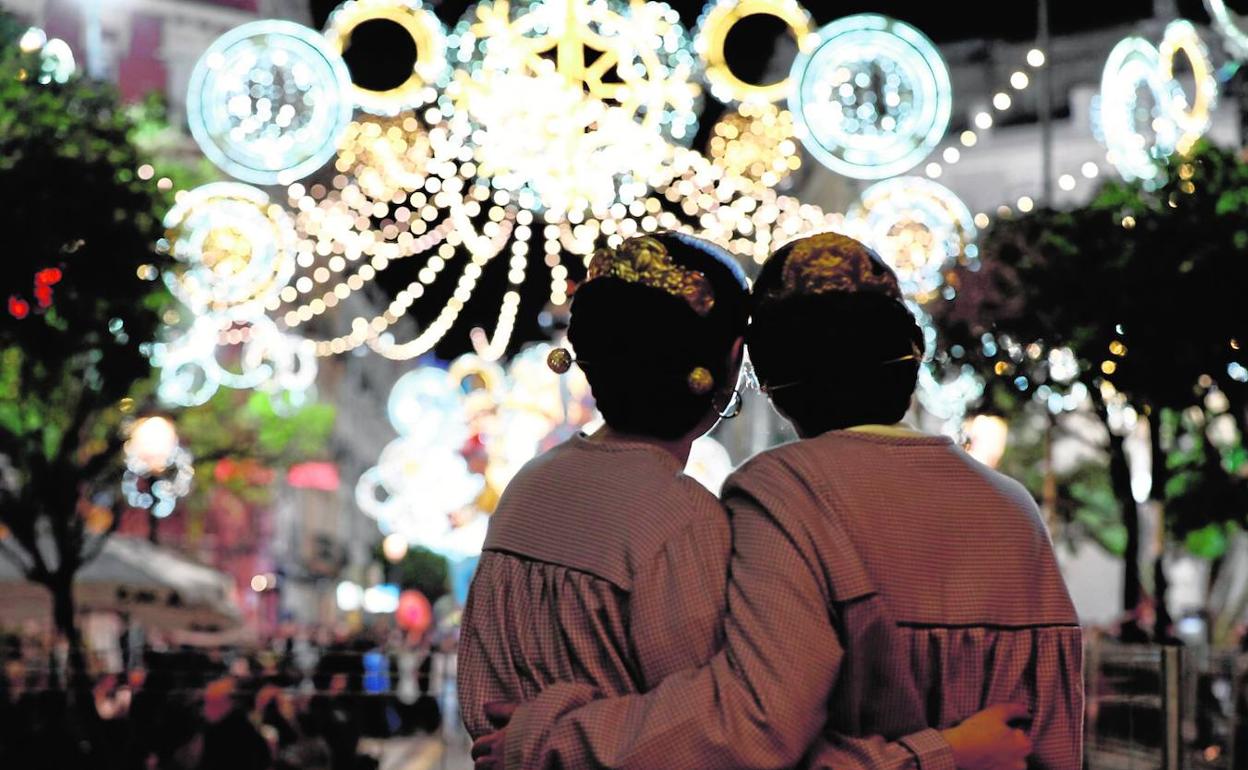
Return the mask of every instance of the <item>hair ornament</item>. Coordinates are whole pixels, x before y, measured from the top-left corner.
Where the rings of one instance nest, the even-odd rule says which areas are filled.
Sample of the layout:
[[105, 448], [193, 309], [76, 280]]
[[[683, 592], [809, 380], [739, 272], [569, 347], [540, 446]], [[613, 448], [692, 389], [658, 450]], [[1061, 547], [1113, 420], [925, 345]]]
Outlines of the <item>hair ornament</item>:
[[715, 383], [714, 378], [710, 371], [704, 367], [699, 366], [691, 370], [688, 376], [687, 381], [690, 392], [696, 395], [704, 395], [710, 392], [713, 388]]
[[585, 283], [601, 278], [608, 277], [661, 290], [684, 301], [700, 316], [705, 316], [714, 308], [715, 299], [711, 283], [703, 273], [683, 268], [675, 263], [665, 245], [658, 239], [646, 235], [627, 239], [619, 247], [599, 249], [595, 252], [589, 266]]
[[900, 302], [903, 298], [897, 276], [877, 253], [857, 240], [841, 234], [828, 232], [801, 238], [790, 245], [790, 251], [782, 267], [781, 286], [767, 293], [768, 299], [780, 299], [802, 295], [819, 295], [829, 293], [873, 293], [883, 295]]
[[547, 357], [547, 366], [555, 373], [561, 375], [569, 371], [574, 361], [570, 352], [564, 348], [560, 347], [552, 350]]

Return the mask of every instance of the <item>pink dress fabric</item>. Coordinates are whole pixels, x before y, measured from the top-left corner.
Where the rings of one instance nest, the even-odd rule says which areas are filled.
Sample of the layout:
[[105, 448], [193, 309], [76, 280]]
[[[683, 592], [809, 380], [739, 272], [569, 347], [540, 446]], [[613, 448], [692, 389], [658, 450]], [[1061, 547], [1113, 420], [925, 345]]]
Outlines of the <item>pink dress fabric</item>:
[[1022, 486], [976, 462], [944, 438], [918, 434], [839, 431], [766, 451], [732, 475], [724, 492], [734, 531], [724, 649], [704, 667], [675, 674], [647, 693], [618, 697], [582, 684], [560, 683], [517, 711], [508, 734], [506, 767], [710, 768], [873, 767], [953, 770], [952, 754], [939, 733], [988, 705], [1018, 700], [1033, 709], [1031, 767], [1074, 770], [1082, 765], [1082, 635], [1036, 505]]
[[589, 439], [579, 435], [528, 463], [509, 484], [494, 514], [463, 617], [458, 668], [462, 717], [474, 738], [491, 729], [482, 709], [486, 702], [530, 700], [557, 681], [583, 683], [609, 695], [645, 692], [676, 671], [706, 663], [721, 646], [730, 532], [726, 514], [718, 498], [684, 473], [675, 456], [647, 444]]

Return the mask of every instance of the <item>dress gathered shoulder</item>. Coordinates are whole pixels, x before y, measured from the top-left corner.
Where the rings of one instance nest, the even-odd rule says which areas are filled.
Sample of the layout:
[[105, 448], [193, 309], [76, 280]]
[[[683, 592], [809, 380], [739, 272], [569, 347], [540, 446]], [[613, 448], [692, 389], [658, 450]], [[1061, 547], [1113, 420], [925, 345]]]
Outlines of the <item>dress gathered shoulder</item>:
[[527, 702], [558, 681], [585, 684], [606, 696], [645, 692], [671, 673], [706, 662], [721, 646], [725, 583], [731, 543], [727, 516], [715, 495], [682, 473], [682, 466], [673, 455], [644, 443], [593, 440], [579, 435], [531, 461], [512, 479], [494, 514], [463, 617], [458, 668], [461, 714], [474, 737], [490, 731], [483, 705], [493, 701]]

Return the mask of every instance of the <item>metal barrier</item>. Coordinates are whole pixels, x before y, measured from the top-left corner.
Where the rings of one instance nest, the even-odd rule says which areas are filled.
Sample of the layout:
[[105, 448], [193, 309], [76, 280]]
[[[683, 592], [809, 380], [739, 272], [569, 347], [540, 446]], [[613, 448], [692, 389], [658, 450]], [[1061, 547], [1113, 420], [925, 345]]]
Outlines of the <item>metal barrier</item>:
[[1086, 695], [1085, 764], [1088, 770], [1248, 770], [1248, 693], [1244, 686], [1248, 668], [1248, 657], [1231, 652], [1211, 652], [1207, 649], [1152, 645], [1125, 645], [1107, 640], [1089, 643], [1085, 659]]

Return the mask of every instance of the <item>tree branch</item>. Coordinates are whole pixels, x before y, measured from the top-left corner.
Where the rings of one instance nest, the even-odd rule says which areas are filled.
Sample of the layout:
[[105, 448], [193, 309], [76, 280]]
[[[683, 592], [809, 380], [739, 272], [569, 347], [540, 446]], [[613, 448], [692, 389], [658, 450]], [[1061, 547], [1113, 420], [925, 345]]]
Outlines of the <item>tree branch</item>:
[[29, 576], [34, 570], [34, 564], [27, 564], [21, 553], [15, 549], [8, 543], [7, 539], [0, 539], [0, 554], [9, 561], [21, 571], [23, 575]]

